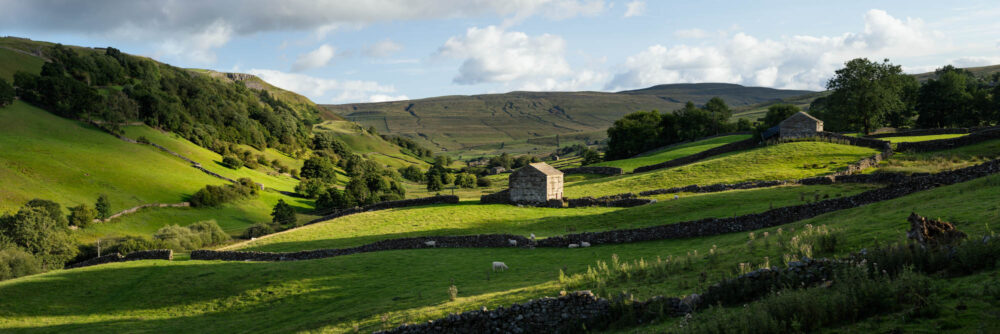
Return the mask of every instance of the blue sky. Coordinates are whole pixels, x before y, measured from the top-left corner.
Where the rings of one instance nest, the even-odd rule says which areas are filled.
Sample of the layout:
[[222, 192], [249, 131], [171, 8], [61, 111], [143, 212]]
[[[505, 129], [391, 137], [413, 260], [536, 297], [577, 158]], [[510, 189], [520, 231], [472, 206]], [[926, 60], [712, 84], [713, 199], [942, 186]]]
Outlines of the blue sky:
[[855, 57], [886, 58], [910, 72], [926, 72], [947, 64], [974, 66], [1000, 64], [1000, 5], [994, 1], [945, 2], [939, 1], [858, 1], [852, 2], [766, 1], [748, 2], [704, 1], [496, 0], [245, 1], [226, 0], [210, 1], [0, 1], [0, 34], [85, 46], [114, 46], [128, 53], [149, 56], [176, 66], [253, 73], [276, 85], [304, 94], [318, 103], [364, 102], [463, 94], [499, 93], [515, 90], [585, 90], [614, 91], [683, 82], [726, 82], [779, 88], [819, 90], [842, 63]]

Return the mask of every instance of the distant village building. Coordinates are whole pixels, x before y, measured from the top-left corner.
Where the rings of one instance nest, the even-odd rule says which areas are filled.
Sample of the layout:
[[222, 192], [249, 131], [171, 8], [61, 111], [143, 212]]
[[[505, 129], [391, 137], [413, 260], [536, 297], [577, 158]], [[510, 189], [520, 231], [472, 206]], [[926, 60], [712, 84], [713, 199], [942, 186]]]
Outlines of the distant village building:
[[823, 132], [823, 121], [820, 120], [804, 112], [799, 112], [782, 121], [778, 126], [780, 135], [783, 138], [791, 138], [815, 136], [819, 132]]
[[516, 203], [544, 203], [551, 199], [563, 199], [563, 173], [544, 162], [530, 164], [515, 171], [509, 176], [509, 191], [510, 201]]
[[492, 167], [490, 170], [490, 174], [495, 175], [497, 175], [501, 173], [506, 172], [506, 168], [505, 168], [501, 166], [495, 166], [497, 167]]

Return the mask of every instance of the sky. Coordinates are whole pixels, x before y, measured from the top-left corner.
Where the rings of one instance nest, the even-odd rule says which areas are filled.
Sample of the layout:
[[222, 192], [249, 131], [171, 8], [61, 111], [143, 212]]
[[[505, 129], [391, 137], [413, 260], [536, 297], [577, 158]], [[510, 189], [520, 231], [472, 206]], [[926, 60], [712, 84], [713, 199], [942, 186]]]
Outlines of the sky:
[[345, 0], [341, 1], [129, 0], [112, 1], [0, 0], [0, 34], [73, 45], [98, 47], [113, 46], [127, 53], [146, 56], [177, 66], [254, 74], [277, 86], [300, 93], [321, 104], [371, 102], [516, 91], [619, 91], [672, 83], [721, 82], [786, 89], [820, 90], [843, 63], [853, 58], [888, 59], [910, 73], [927, 72], [948, 64], [964, 67], [1000, 64], [1000, 3], [993, 1], [748, 1], [456, 0]]

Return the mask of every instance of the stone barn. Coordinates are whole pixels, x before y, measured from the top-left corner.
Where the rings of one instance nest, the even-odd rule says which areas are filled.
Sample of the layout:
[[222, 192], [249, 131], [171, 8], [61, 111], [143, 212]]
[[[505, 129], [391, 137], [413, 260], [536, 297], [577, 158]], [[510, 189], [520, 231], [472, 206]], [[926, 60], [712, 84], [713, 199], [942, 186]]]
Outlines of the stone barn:
[[823, 131], [823, 121], [820, 120], [804, 112], [799, 112], [782, 121], [779, 125], [779, 133], [782, 138], [786, 138], [809, 137]]
[[563, 173], [551, 166], [545, 163], [532, 163], [513, 172], [509, 178], [509, 191], [510, 201], [516, 203], [544, 203], [551, 199], [563, 199]]

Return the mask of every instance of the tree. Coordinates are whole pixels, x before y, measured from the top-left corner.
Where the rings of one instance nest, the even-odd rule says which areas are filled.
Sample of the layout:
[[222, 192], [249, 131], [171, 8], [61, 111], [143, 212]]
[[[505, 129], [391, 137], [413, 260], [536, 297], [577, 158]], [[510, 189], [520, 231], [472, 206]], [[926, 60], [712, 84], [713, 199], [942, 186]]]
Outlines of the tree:
[[66, 226], [54, 220], [44, 207], [24, 206], [15, 215], [5, 215], [0, 218], [0, 235], [4, 236], [10, 243], [32, 254], [42, 262], [45, 267], [50, 269], [61, 268], [65, 262], [76, 256], [77, 250]]
[[920, 127], [943, 127], [959, 125], [977, 125], [978, 121], [973, 106], [974, 97], [973, 93], [977, 89], [974, 85], [975, 80], [970, 73], [964, 70], [955, 68], [949, 65], [935, 71], [937, 78], [930, 80], [920, 87], [917, 98], [917, 107], [919, 115], [917, 122]]
[[317, 179], [303, 179], [295, 188], [295, 192], [308, 198], [318, 198], [323, 192], [327, 187], [327, 183], [321, 180]]
[[224, 157], [223, 156], [222, 165], [228, 168], [237, 170], [242, 167], [243, 167], [244, 163], [243, 161], [236, 157], [231, 155], [228, 155]]
[[69, 224], [75, 226], [83, 228], [87, 227], [97, 216], [97, 212], [93, 209], [86, 205], [82, 204], [75, 207], [70, 208], [70, 215], [68, 216]]
[[586, 148], [582, 153], [583, 160], [582, 165], [588, 165], [600, 162], [602, 161], [600, 153], [595, 150], [591, 148]]
[[0, 107], [2, 107], [12, 103], [14, 99], [15, 95], [15, 90], [13, 86], [4, 79], [0, 78]]
[[305, 178], [321, 180], [329, 184], [335, 183], [337, 177], [336, 170], [334, 166], [327, 157], [314, 156], [304, 162], [303, 166], [300, 171], [300, 177]]
[[344, 209], [352, 207], [355, 205], [354, 199], [344, 192], [336, 188], [329, 188], [316, 199], [316, 208], [320, 210], [337, 209]]
[[63, 213], [61, 205], [53, 201], [41, 199], [35, 199], [31, 200], [24, 205], [25, 207], [40, 208], [44, 210], [52, 220], [62, 226], [67, 226], [67, 222], [66, 218]]
[[427, 189], [429, 191], [439, 191], [443, 189], [443, 186], [440, 175], [435, 173], [436, 174], [428, 174], [428, 178]]
[[828, 81], [827, 88], [833, 91], [826, 103], [832, 114], [846, 118], [851, 126], [864, 132], [868, 133], [884, 124], [888, 115], [906, 107], [903, 98], [905, 79], [900, 66], [891, 64], [886, 58], [882, 63], [873, 62], [865, 58], [857, 58], [845, 63], [845, 67], [836, 71], [835, 76]]
[[616, 120], [612, 126], [607, 130], [608, 138], [608, 147], [606, 155], [609, 160], [627, 158], [657, 147], [661, 145], [659, 124], [661, 119], [660, 112], [655, 111], [639, 111], [625, 115], [622, 119]]
[[105, 220], [111, 216], [111, 207], [109, 199], [106, 194], [100, 194], [95, 205], [95, 209], [97, 213], [97, 218], [102, 219], [100, 220]]
[[762, 128], [767, 129], [776, 126], [782, 121], [801, 111], [797, 106], [789, 104], [776, 104], [769, 107], [762, 121]]
[[293, 208], [288, 204], [283, 201], [283, 199], [279, 199], [278, 203], [274, 207], [271, 215], [273, 223], [283, 225], [292, 225], [296, 223], [297, 219], [294, 208]]

